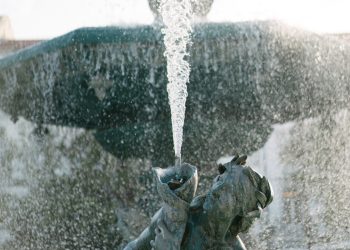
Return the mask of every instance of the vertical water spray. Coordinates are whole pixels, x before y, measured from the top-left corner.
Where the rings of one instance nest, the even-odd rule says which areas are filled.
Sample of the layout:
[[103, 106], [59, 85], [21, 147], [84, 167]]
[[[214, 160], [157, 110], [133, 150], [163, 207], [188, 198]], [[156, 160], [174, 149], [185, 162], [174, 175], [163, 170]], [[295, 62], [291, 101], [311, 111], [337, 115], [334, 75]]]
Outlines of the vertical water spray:
[[183, 132], [183, 128], [185, 116], [185, 106], [187, 95], [187, 88], [186, 84], [189, 80], [190, 70], [190, 66], [188, 61], [185, 60], [189, 57], [188, 48], [190, 44], [191, 26], [192, 13], [191, 0], [160, 0], [159, 12], [161, 13], [164, 25], [162, 32], [164, 34], [165, 54], [167, 61], [167, 72], [168, 82], [167, 89], [171, 113], [171, 114], [174, 148], [176, 160], [176, 164], [179, 164], [181, 160], [181, 151]]

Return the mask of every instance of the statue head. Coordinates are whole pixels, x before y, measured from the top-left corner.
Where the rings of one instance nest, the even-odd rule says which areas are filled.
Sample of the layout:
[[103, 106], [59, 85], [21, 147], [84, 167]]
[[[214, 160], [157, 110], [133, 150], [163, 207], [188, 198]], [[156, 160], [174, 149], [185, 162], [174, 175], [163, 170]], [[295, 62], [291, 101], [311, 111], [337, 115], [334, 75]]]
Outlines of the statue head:
[[251, 168], [244, 166], [247, 156], [239, 157], [237, 156], [230, 162], [223, 165], [219, 165], [219, 175], [215, 178], [212, 186], [207, 195], [203, 205], [204, 211], [208, 213], [213, 220], [224, 225], [221, 229], [217, 228], [222, 233], [226, 233], [229, 229], [233, 235], [242, 232], [247, 231], [255, 219], [260, 217], [262, 209], [271, 203], [273, 198], [273, 193], [270, 184], [266, 178], [261, 176]]

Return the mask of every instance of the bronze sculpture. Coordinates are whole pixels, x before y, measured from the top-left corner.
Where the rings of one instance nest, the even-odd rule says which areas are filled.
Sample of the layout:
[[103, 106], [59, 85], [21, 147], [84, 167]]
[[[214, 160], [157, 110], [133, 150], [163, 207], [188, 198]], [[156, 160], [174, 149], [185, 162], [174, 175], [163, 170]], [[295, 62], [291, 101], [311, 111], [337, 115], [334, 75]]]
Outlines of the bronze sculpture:
[[232, 161], [219, 166], [219, 175], [214, 179], [211, 189], [204, 195], [194, 197], [198, 182], [197, 169], [193, 166], [186, 164], [165, 169], [155, 169], [158, 192], [163, 201], [162, 208], [153, 216], [150, 226], [146, 228], [140, 236], [126, 246], [125, 250], [148, 249], [194, 250], [207, 249], [233, 250], [246, 249], [238, 234], [247, 231], [255, 219], [260, 217], [261, 211], [272, 202], [273, 192], [270, 184], [266, 178], [261, 176], [251, 168], [244, 166], [248, 157], [236, 155]]

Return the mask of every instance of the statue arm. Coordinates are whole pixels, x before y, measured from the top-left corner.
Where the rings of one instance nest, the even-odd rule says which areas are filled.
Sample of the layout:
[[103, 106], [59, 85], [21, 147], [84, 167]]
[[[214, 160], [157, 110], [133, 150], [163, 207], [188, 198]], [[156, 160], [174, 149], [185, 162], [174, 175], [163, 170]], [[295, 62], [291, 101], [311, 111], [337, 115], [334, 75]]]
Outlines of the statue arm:
[[170, 250], [180, 250], [181, 241], [179, 241], [179, 239], [176, 234], [171, 233], [167, 228], [163, 221], [160, 218], [157, 223], [157, 226], [155, 232], [156, 235], [154, 240], [151, 241], [152, 249], [153, 250], [161, 250], [165, 249]]

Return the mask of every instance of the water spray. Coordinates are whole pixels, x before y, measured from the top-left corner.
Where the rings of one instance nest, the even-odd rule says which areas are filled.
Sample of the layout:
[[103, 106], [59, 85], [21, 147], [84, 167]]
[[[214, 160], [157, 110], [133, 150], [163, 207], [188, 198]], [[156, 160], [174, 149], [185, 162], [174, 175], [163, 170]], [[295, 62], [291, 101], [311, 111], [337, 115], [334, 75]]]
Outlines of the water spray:
[[192, 13], [191, 0], [160, 0], [159, 11], [161, 14], [164, 25], [162, 32], [164, 35], [165, 53], [164, 54], [167, 60], [167, 75], [168, 79], [167, 90], [169, 98], [169, 102], [170, 106], [175, 156], [175, 165], [181, 165], [181, 150], [183, 138], [183, 128], [185, 116], [185, 107], [187, 95], [187, 82], [189, 82], [190, 66], [188, 59], [189, 54], [188, 49], [191, 40], [190, 38], [192, 29], [191, 26]]

